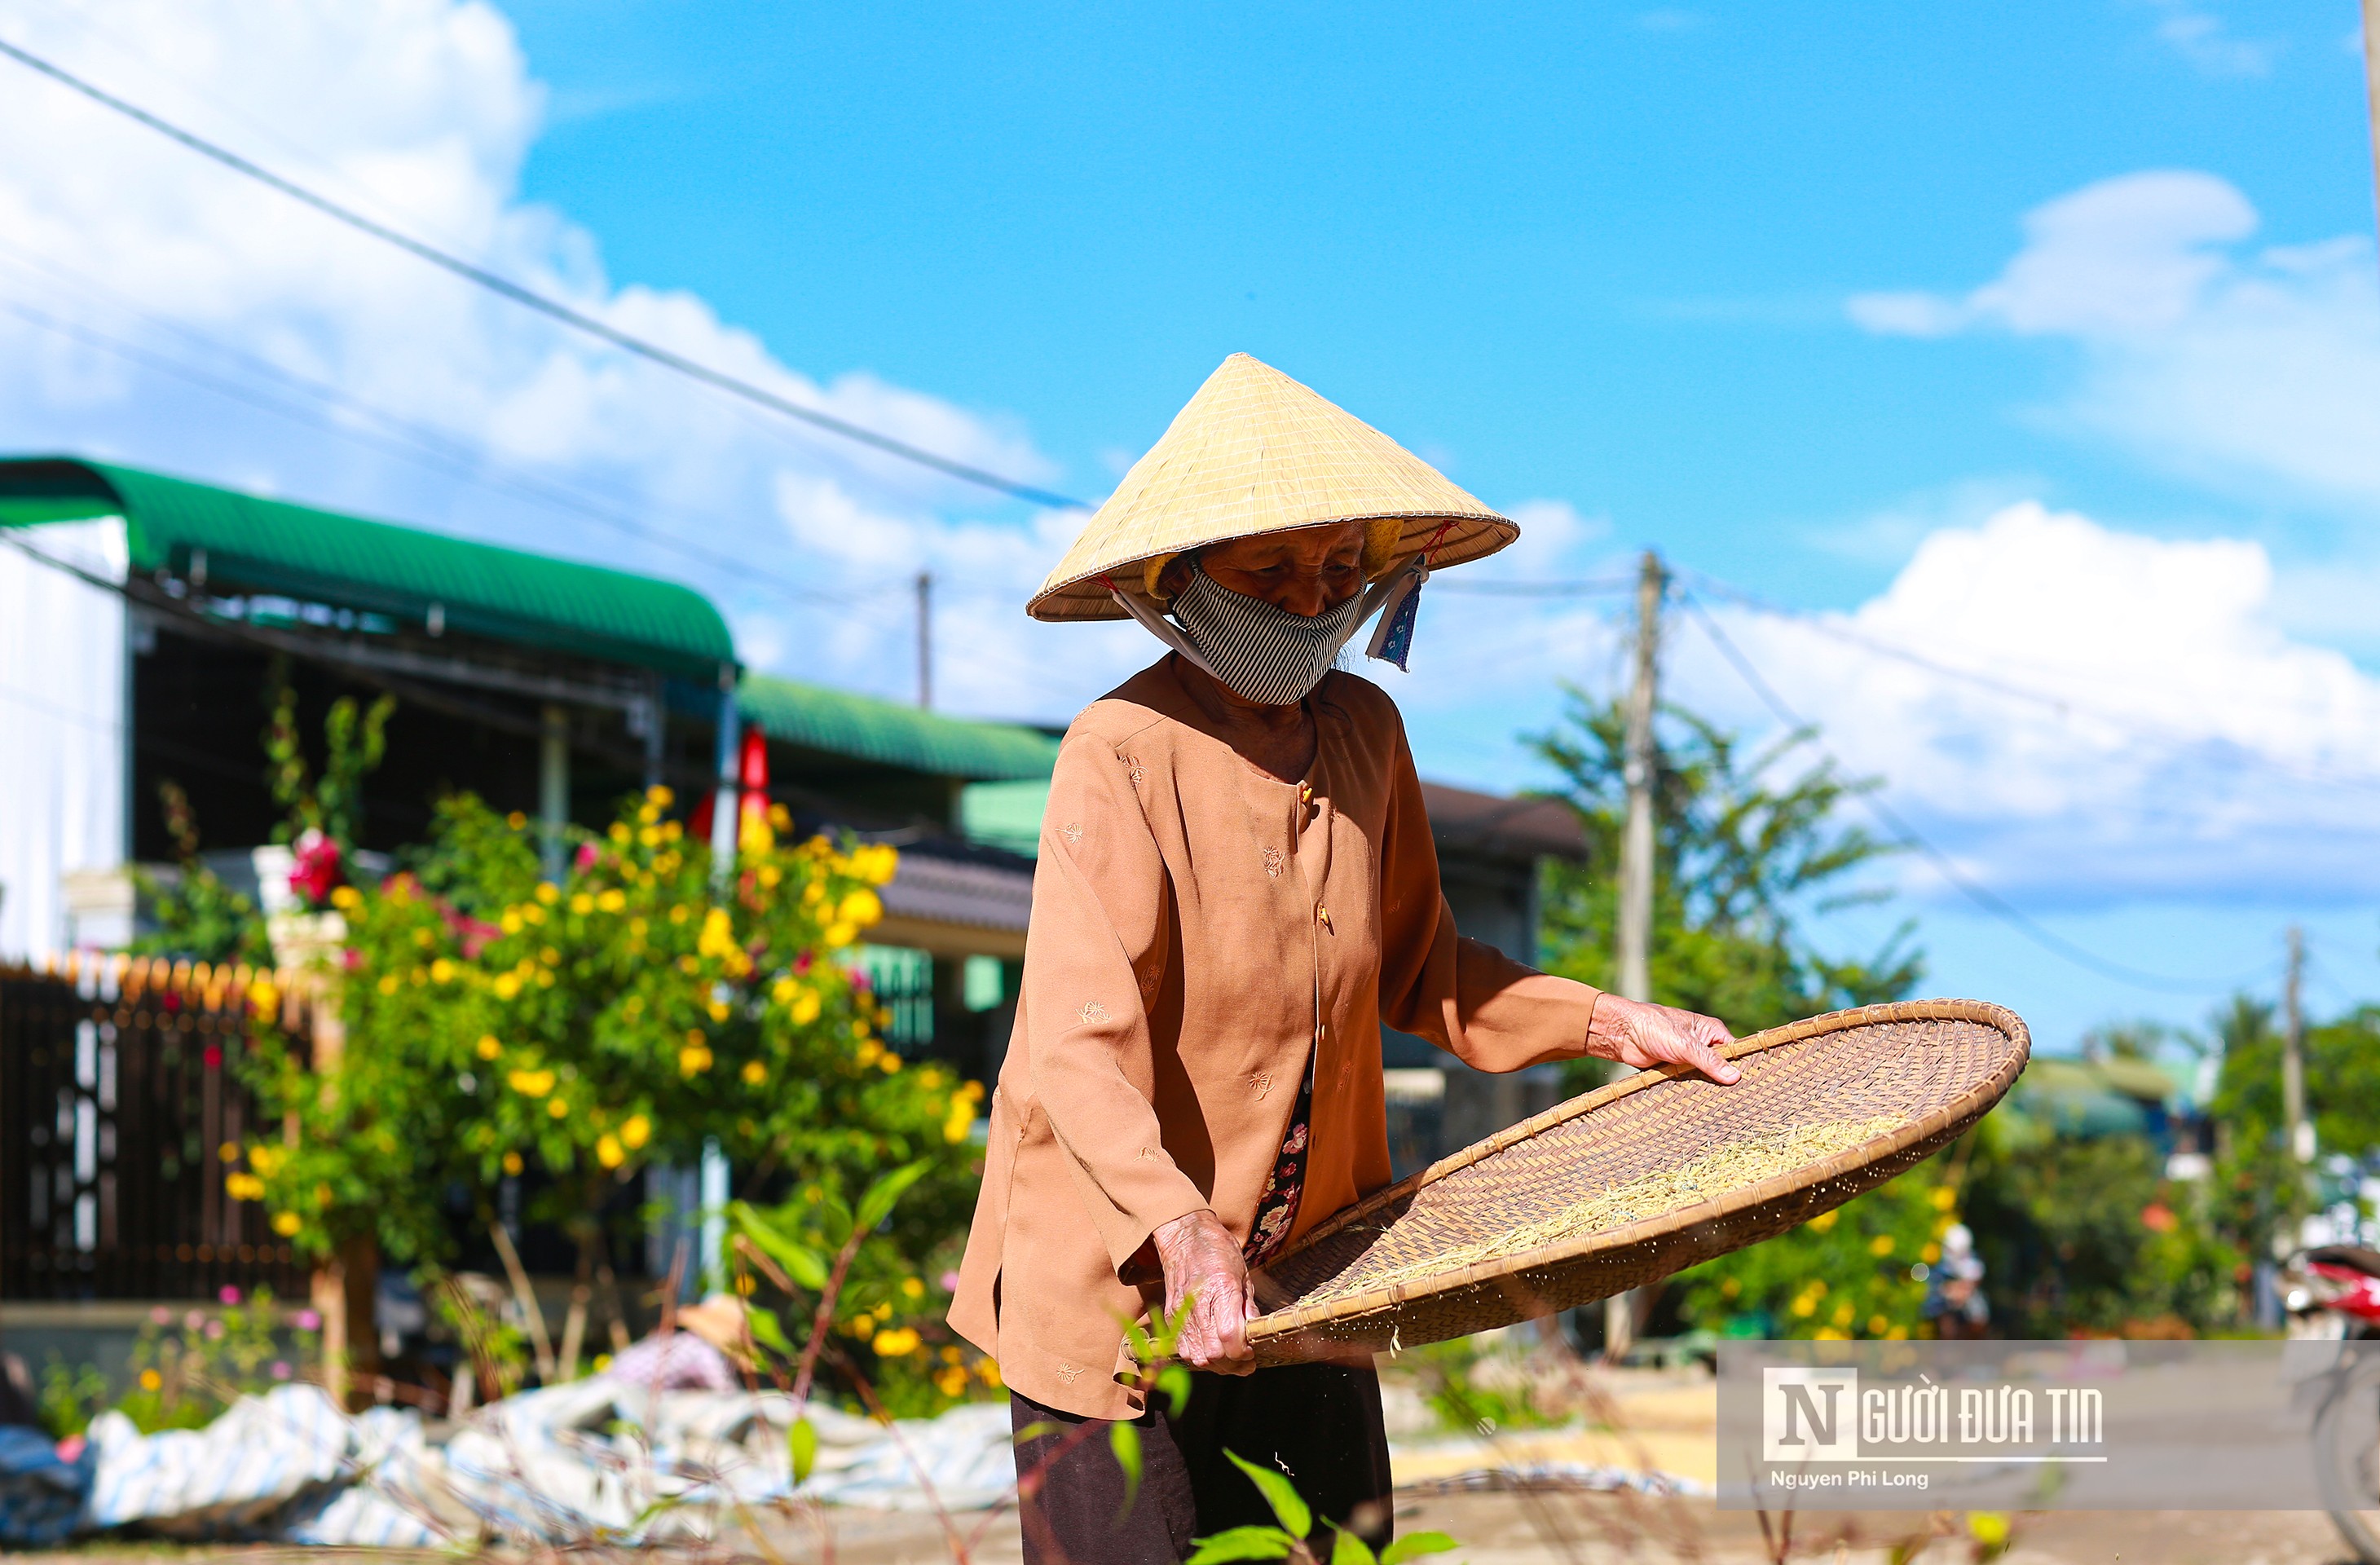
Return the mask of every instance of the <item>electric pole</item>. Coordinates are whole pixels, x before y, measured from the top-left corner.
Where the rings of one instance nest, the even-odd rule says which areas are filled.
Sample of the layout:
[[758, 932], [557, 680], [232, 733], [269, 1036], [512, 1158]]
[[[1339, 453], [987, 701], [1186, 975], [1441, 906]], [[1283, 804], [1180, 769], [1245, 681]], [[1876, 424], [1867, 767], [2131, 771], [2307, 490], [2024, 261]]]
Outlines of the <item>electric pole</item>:
[[2284, 995], [2284, 1039], [2282, 1089], [2287, 1156], [2297, 1166], [2290, 1174], [2288, 1216], [2292, 1226], [2289, 1241], [2293, 1247], [2300, 1242], [2296, 1225], [2303, 1213], [2306, 1181], [2302, 1166], [2311, 1164], [2315, 1151], [2313, 1127], [2306, 1117], [2303, 1050], [2303, 1025], [2301, 996], [2303, 958], [2302, 930], [2293, 924], [2288, 931], [2288, 964]]
[[1627, 809], [1621, 852], [1615, 962], [1617, 990], [1627, 999], [1650, 1001], [1649, 951], [1654, 889], [1655, 822], [1655, 767], [1654, 720], [1657, 704], [1659, 613], [1667, 578], [1658, 554], [1647, 550], [1641, 562], [1637, 596], [1633, 667], [1626, 713], [1624, 767]]
[[930, 572], [920, 571], [915, 578], [917, 603], [917, 706], [922, 710], [931, 710], [932, 704], [931, 591], [933, 578]]
[[2367, 91], [2367, 103], [2373, 144], [2375, 201], [2380, 203], [2380, 0], [2362, 0], [2362, 28]]
[[[1627, 804], [1619, 872], [1615, 961], [1617, 991], [1626, 999], [1650, 1001], [1649, 953], [1654, 897], [1656, 752], [1653, 723], [1657, 706], [1660, 611], [1667, 578], [1658, 554], [1648, 549], [1642, 557], [1638, 584], [1633, 676], [1628, 698], [1623, 770]], [[1633, 1290], [1605, 1301], [1605, 1359], [1617, 1364], [1631, 1347], [1636, 1322], [1636, 1292]]]

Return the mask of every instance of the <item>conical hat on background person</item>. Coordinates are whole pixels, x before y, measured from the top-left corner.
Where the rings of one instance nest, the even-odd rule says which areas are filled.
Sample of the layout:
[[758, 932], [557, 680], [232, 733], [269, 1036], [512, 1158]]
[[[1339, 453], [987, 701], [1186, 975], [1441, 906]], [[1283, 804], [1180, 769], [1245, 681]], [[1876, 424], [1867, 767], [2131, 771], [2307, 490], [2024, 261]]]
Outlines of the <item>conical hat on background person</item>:
[[1364, 564], [1373, 580], [1427, 547], [1433, 569], [1484, 557], [1515, 540], [1520, 529], [1391, 440], [1293, 380], [1244, 353], [1234, 353], [1213, 373], [1097, 512], [1027, 606], [1033, 617], [1050, 621], [1123, 618], [1111, 587], [1156, 598], [1156, 576], [1168, 560], [1192, 549], [1244, 537], [1356, 519], [1370, 523]]
[[743, 1362], [747, 1356], [748, 1331], [745, 1303], [739, 1298], [726, 1293], [715, 1293], [696, 1304], [676, 1311], [675, 1325], [696, 1335], [736, 1362]]

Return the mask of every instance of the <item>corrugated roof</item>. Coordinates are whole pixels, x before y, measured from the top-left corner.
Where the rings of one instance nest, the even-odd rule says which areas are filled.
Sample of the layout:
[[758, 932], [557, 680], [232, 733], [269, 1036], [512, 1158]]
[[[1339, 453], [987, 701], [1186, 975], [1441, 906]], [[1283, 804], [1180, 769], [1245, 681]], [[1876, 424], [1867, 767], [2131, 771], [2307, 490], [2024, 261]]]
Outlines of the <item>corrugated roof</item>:
[[446, 629], [707, 679], [735, 656], [728, 625], [706, 597], [676, 584], [243, 493], [114, 465], [55, 457], [0, 459], [0, 526], [123, 515], [133, 571], [188, 573], [202, 550], [209, 591], [271, 594], [382, 613], [418, 627], [438, 604]]
[[956, 719], [873, 698], [767, 675], [749, 675], [739, 687], [739, 708], [746, 719], [780, 742], [932, 775], [976, 781], [1046, 779], [1053, 770], [1059, 741], [1033, 729], [1018, 725]]
[[1572, 808], [1559, 800], [1531, 796], [1505, 797], [1423, 780], [1421, 787], [1433, 834], [1441, 852], [1457, 849], [1526, 864], [1543, 855], [1583, 860], [1589, 848], [1579, 818]]
[[970, 841], [986, 843], [1028, 857], [1038, 856], [1038, 839], [1050, 789], [1047, 778], [975, 782], [963, 789], [960, 807], [960, 828]]

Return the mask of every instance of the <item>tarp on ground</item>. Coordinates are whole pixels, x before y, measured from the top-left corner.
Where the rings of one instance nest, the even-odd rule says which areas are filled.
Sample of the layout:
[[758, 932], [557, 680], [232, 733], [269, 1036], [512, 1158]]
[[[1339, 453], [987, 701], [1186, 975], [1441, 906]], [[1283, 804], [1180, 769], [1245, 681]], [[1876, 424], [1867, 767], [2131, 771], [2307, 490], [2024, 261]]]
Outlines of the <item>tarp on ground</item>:
[[[431, 1547], [498, 1539], [523, 1545], [631, 1544], [708, 1535], [742, 1523], [741, 1512], [795, 1495], [787, 1438], [795, 1405], [783, 1393], [660, 1392], [600, 1377], [492, 1403], [440, 1446], [431, 1444], [418, 1413], [388, 1407], [347, 1416], [317, 1387], [298, 1384], [240, 1401], [206, 1429], [143, 1435], [120, 1413], [94, 1420], [82, 1463], [60, 1464], [47, 1446], [23, 1453], [22, 1474], [0, 1470], [0, 1529], [12, 1542], [55, 1542], [73, 1533], [134, 1527], [188, 1540], [273, 1540], [311, 1546]], [[889, 1425], [815, 1404], [808, 1414], [820, 1439], [816, 1466], [798, 1494], [820, 1501], [894, 1510], [978, 1510], [1001, 1503], [1014, 1481], [1006, 1405], [983, 1403]]]

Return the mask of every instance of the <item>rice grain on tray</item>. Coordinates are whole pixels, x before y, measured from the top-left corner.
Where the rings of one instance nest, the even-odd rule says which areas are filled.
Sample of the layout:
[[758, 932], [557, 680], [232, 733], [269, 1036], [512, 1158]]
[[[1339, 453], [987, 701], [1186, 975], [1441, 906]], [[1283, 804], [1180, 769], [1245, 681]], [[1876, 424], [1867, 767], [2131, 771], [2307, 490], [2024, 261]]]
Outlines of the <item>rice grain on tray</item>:
[[1510, 1230], [1486, 1242], [1454, 1245], [1374, 1271], [1359, 1262], [1345, 1274], [1299, 1301], [1305, 1304], [1458, 1270], [1661, 1215], [1755, 1184], [1858, 1147], [1903, 1125], [1902, 1116], [1886, 1114], [1860, 1120], [1793, 1127], [1727, 1144], [1673, 1168], [1659, 1170], [1611, 1185], [1550, 1216]]

